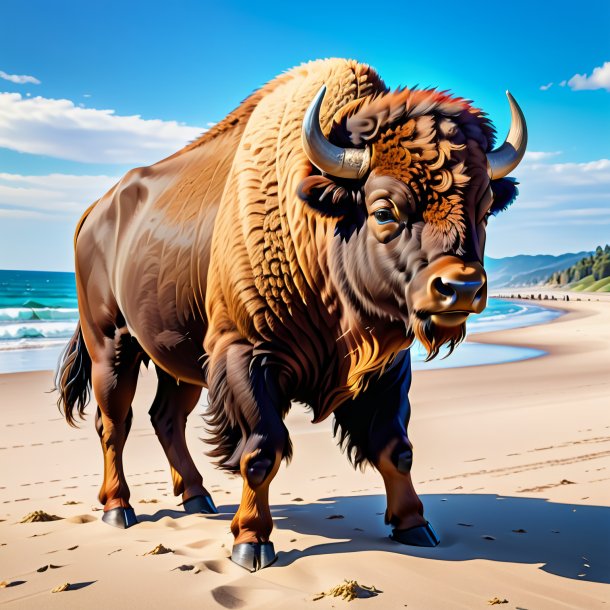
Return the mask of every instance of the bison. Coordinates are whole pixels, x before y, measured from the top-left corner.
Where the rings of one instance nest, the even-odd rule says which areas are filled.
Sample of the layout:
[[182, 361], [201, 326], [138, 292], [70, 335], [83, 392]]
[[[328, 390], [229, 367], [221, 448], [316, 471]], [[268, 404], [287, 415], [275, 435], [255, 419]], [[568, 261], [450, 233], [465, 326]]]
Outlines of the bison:
[[493, 151], [495, 132], [485, 115], [465, 100], [433, 89], [389, 89], [371, 67], [351, 60], [333, 59], [306, 63], [270, 81], [196, 141], [157, 164], [132, 170], [85, 212], [75, 231], [75, 259], [80, 322], [59, 363], [56, 378], [59, 405], [72, 426], [83, 413], [92, 387], [97, 406], [96, 425], [104, 455], [104, 477], [99, 494], [105, 523], [124, 528], [137, 523], [123, 469], [122, 453], [129, 431], [140, 363], [154, 362], [159, 384], [149, 415], [170, 464], [174, 490], [187, 512], [213, 513], [217, 511], [185, 444], [185, 424], [204, 387], [208, 390], [207, 424], [217, 465], [243, 477], [242, 500], [230, 526], [235, 539], [231, 559], [251, 571], [271, 565], [275, 558], [268, 490], [282, 460], [291, 458], [291, 442], [283, 420], [294, 399], [310, 406], [315, 424], [333, 415], [335, 433], [353, 465], [372, 464], [382, 475], [387, 495], [386, 523], [392, 526], [391, 538], [403, 544], [435, 546], [438, 542], [411, 481], [412, 445], [408, 438], [410, 369], [409, 345], [418, 338], [432, 359], [443, 345], [452, 350], [464, 337], [466, 319], [486, 306], [486, 277], [483, 264], [487, 219], [508, 207], [516, 196], [515, 181], [506, 178], [524, 156], [528, 132], [521, 109], [507, 92], [513, 120], [506, 141]]

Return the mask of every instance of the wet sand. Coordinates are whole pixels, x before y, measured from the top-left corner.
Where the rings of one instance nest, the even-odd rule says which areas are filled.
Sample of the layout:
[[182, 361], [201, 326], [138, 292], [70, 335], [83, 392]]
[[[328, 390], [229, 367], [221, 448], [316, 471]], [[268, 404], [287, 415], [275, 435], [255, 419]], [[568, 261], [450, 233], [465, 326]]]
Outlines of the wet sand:
[[[302, 405], [294, 405], [287, 422], [295, 448], [292, 465], [282, 467], [271, 488], [275, 547], [280, 559], [273, 567], [251, 575], [227, 559], [233, 541], [228, 526], [241, 494], [241, 480], [215, 469], [204, 454], [202, 402], [189, 420], [188, 437], [192, 453], [221, 512], [218, 516], [185, 515], [172, 494], [169, 469], [146, 414], [154, 394], [154, 373], [143, 370], [134, 406], [134, 422], [123, 460], [140, 524], [124, 532], [101, 523], [97, 494], [102, 474], [101, 450], [93, 425], [93, 407], [81, 429], [70, 429], [55, 408], [50, 372], [0, 375], [0, 580], [12, 585], [0, 589], [0, 603], [12, 608], [313, 608], [341, 608], [347, 601], [326, 597], [314, 602], [315, 596], [351, 578], [382, 591], [375, 597], [353, 601], [354, 607], [423, 609], [484, 608], [495, 598], [508, 601], [500, 607], [534, 610], [564, 608], [607, 608], [610, 600], [610, 301], [541, 302], [568, 312], [549, 324], [476, 335], [476, 341], [544, 349], [546, 357], [506, 364], [415, 372], [411, 398], [413, 413], [409, 431], [415, 447], [414, 482], [442, 542], [435, 550], [402, 546], [388, 540], [389, 529], [382, 523], [385, 502], [381, 478], [374, 470], [354, 471], [333, 441], [330, 421], [314, 426]], [[23, 516], [37, 509], [61, 517], [59, 521], [19, 524]], [[160, 555], [144, 555], [160, 543], [174, 552]], [[51, 594], [53, 587], [70, 582], [69, 590]]]

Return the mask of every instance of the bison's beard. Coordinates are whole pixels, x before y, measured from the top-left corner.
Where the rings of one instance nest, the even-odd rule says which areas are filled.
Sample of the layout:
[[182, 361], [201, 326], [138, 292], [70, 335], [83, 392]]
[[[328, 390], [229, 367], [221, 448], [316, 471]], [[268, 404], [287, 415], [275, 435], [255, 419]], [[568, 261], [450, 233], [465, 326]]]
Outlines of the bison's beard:
[[441, 326], [433, 323], [430, 318], [423, 319], [413, 316], [411, 322], [412, 329], [416, 339], [423, 345], [427, 352], [427, 356], [426, 361], [433, 359], [439, 354], [439, 350], [443, 345], [447, 345], [449, 350], [447, 355], [451, 354], [455, 348], [464, 338], [466, 334], [466, 327], [465, 323], [458, 326], [450, 327]]

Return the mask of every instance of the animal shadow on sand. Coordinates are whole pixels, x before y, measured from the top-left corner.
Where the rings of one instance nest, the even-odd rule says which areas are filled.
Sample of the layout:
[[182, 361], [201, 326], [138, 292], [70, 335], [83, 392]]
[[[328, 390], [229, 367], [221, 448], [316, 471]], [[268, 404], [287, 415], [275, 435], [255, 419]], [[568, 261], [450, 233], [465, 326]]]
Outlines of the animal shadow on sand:
[[[436, 560], [461, 561], [477, 559], [542, 565], [540, 569], [562, 577], [610, 584], [610, 508], [557, 503], [538, 498], [497, 496], [492, 494], [421, 495], [427, 518], [434, 526], [442, 542], [435, 548], [424, 548], [401, 545], [389, 539], [390, 527], [384, 525], [385, 496], [379, 495], [325, 498], [315, 503], [271, 505], [275, 527], [309, 535], [321, 535], [338, 541], [315, 545], [299, 550], [280, 551], [277, 566], [286, 566], [303, 557], [319, 555], [365, 551], [381, 551]], [[230, 515], [224, 514], [216, 518], [231, 519]]]
[[145, 513], [140, 513], [138, 512], [137, 516], [138, 522], [157, 522], [164, 518], [168, 517], [172, 519], [179, 519], [188, 516], [188, 514], [181, 510], [161, 509], [150, 515]]

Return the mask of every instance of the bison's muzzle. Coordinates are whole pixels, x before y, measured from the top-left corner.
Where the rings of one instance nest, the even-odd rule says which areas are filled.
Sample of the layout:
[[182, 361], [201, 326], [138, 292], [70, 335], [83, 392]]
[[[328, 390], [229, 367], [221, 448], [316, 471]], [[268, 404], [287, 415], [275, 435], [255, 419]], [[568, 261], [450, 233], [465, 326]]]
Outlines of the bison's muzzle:
[[443, 256], [426, 267], [415, 277], [410, 289], [412, 309], [419, 317], [429, 318], [437, 326], [451, 327], [458, 326], [464, 323], [469, 314], [482, 312], [485, 307], [487, 297], [486, 274], [479, 262], [470, 263], [451, 256]]

